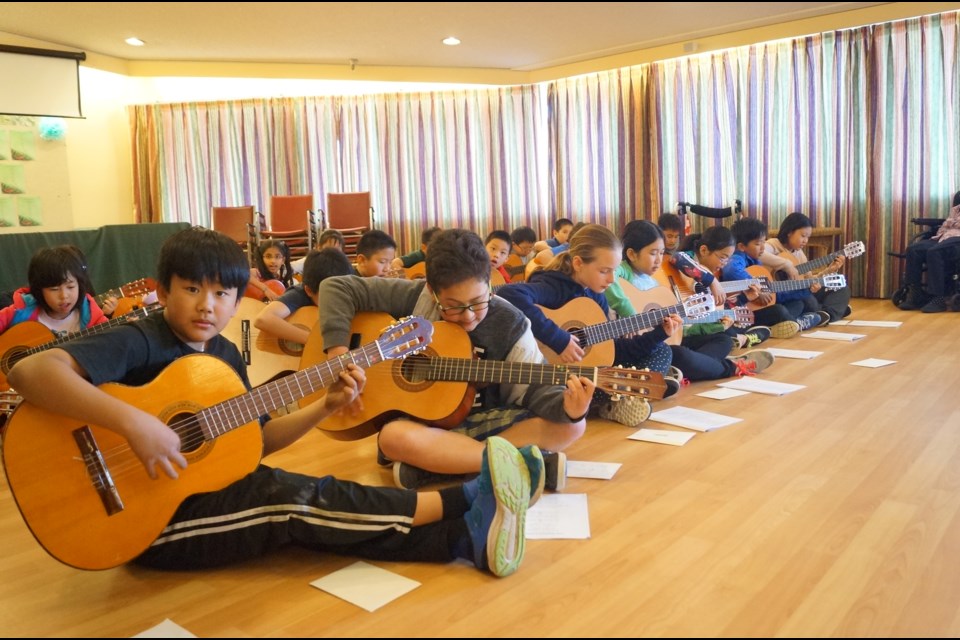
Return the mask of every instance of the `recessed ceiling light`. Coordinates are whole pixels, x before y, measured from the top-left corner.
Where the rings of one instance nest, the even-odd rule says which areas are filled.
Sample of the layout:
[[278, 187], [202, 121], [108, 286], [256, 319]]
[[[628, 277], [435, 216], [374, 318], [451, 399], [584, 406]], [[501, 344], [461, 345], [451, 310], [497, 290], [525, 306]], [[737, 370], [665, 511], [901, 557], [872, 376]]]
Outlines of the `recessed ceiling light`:
[[453, 36], [445, 38], [442, 42], [446, 45], [451, 46], [455, 46], [460, 44], [461, 42], [459, 39]]
[[131, 37], [124, 40], [128, 45], [135, 46], [144, 46], [145, 42], [138, 38], [134, 37]]

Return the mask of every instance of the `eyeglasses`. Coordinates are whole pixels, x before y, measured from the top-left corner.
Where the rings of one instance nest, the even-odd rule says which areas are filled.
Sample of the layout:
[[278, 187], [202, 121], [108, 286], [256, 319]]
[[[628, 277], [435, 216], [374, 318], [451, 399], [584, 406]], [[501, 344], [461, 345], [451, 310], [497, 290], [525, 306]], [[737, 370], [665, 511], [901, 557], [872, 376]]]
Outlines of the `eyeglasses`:
[[437, 307], [440, 312], [450, 315], [459, 315], [468, 310], [474, 313], [485, 309], [488, 307], [491, 293], [486, 300], [480, 301], [465, 305], [449, 306], [445, 306], [441, 304], [435, 292], [433, 294]]

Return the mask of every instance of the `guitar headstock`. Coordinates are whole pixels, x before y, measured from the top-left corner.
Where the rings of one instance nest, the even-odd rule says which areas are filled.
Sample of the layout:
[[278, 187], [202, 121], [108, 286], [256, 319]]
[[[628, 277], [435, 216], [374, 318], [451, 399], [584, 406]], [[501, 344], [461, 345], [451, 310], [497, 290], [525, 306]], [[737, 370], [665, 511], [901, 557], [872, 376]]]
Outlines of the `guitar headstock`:
[[755, 315], [752, 309], [741, 306], [732, 308], [734, 315], [734, 325], [739, 328], [747, 328], [751, 326], [755, 323]]
[[144, 295], [156, 289], [156, 281], [152, 278], [141, 278], [119, 287], [119, 297], [134, 297]]
[[705, 315], [715, 310], [715, 303], [712, 294], [708, 293], [699, 293], [688, 297], [683, 302], [684, 312], [687, 318], [694, 318]]
[[403, 358], [421, 351], [429, 345], [433, 336], [434, 326], [430, 321], [418, 316], [409, 316], [398, 321], [385, 329], [376, 342], [384, 360]]
[[844, 246], [841, 252], [846, 258], [852, 258], [857, 257], [865, 253], [865, 244], [861, 241], [855, 241]]
[[832, 290], [836, 290], [844, 288], [847, 286], [845, 276], [842, 274], [827, 274], [822, 277], [822, 285], [825, 289]]
[[625, 395], [643, 397], [649, 399], [662, 399], [667, 387], [662, 374], [644, 369], [617, 367], [599, 367], [597, 378], [597, 388], [613, 396]]

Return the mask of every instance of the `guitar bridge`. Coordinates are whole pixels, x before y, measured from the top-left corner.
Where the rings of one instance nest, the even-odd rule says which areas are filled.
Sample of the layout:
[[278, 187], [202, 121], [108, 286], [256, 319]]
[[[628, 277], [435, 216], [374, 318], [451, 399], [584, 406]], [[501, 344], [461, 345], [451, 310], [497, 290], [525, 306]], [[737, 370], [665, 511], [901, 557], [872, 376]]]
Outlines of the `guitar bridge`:
[[123, 510], [124, 506], [92, 432], [89, 427], [85, 426], [72, 432], [91, 481], [101, 500], [108, 515], [113, 515]]

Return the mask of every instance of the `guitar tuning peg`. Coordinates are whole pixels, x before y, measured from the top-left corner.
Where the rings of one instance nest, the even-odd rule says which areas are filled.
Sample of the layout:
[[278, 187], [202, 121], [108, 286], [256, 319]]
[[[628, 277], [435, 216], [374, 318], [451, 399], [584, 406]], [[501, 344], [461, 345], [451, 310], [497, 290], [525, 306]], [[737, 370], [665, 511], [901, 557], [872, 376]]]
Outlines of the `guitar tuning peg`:
[[611, 394], [611, 401], [618, 401], [622, 398], [621, 394], [615, 393], [616, 394]]

